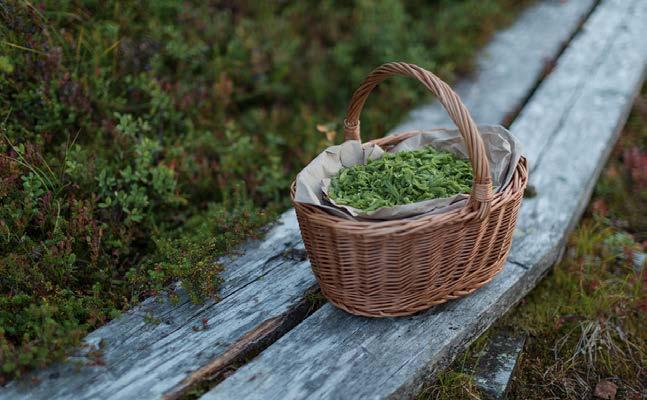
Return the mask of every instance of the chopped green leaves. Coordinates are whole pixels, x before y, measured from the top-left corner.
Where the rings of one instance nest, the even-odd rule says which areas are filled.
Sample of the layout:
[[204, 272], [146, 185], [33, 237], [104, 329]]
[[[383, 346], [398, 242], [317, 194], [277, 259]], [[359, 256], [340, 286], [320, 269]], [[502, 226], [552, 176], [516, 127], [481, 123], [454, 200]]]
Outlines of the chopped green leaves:
[[467, 193], [471, 190], [472, 172], [469, 161], [460, 159], [448, 152], [436, 150], [429, 146], [417, 150], [387, 153], [382, 158], [342, 169], [338, 175], [332, 178], [328, 195], [338, 204], [351, 206], [365, 211], [373, 211], [380, 208], [412, 203], [431, 199], [447, 197], [462, 193]]

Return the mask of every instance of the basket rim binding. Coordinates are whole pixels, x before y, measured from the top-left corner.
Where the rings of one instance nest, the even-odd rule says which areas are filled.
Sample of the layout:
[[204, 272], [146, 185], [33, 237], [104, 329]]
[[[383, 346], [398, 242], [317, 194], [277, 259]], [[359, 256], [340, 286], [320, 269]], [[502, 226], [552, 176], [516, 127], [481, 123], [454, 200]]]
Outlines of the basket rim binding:
[[[309, 213], [309, 218], [314, 219], [323, 224], [333, 227], [337, 230], [350, 232], [371, 236], [381, 236], [385, 234], [406, 234], [425, 227], [429, 224], [439, 225], [470, 221], [477, 218], [477, 211], [464, 207], [440, 213], [404, 219], [384, 220], [358, 220], [342, 218], [314, 205], [296, 202], [294, 198], [296, 191], [296, 181], [293, 181], [290, 188], [291, 199], [295, 208], [302, 208]], [[515, 188], [524, 189], [527, 183], [528, 170], [526, 157], [522, 156], [519, 161], [513, 178], [507, 185], [498, 192], [494, 193], [490, 209], [494, 210], [505, 204], [517, 191]], [[399, 138], [405, 139], [415, 132], [408, 131], [388, 136], [397, 143]]]

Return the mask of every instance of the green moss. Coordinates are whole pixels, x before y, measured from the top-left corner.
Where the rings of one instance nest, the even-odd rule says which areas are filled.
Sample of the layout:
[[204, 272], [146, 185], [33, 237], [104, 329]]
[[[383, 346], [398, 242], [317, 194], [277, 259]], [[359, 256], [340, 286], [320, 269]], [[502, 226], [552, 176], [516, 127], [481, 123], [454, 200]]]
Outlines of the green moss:
[[647, 363], [647, 335], [642, 327], [647, 323], [644, 309], [646, 288], [643, 275], [634, 271], [630, 261], [615, 256], [624, 251], [624, 246], [608, 248], [608, 239], [617, 234], [613, 230], [586, 220], [574, 233], [569, 246], [570, 253], [540, 285], [525, 299], [524, 304], [516, 309], [501, 323], [530, 335], [522, 362], [512, 386], [512, 392], [519, 398], [541, 398], [552, 397], [578, 399], [591, 394], [598, 380], [610, 379], [619, 385], [620, 398], [637, 396], [645, 377], [639, 370]]
[[471, 191], [472, 171], [469, 161], [460, 159], [447, 151], [439, 151], [428, 146], [418, 150], [387, 153], [381, 158], [341, 170], [331, 181], [329, 196], [338, 204], [347, 205], [367, 211], [373, 211], [379, 208], [411, 203], [438, 198], [448, 197]]
[[426, 388], [417, 395], [417, 400], [445, 400], [468, 399], [482, 399], [482, 394], [475, 383], [473, 376], [468, 373], [458, 372], [454, 370], [449, 370], [439, 374], [437, 380], [437, 384]]
[[[151, 0], [131, 2], [117, 0], [53, 1], [33, 2], [10, 0], [0, 4], [0, 382], [64, 356], [88, 332], [145, 297], [167, 290], [169, 284], [180, 279], [194, 301], [218, 294], [220, 267], [213, 262], [288, 206], [287, 188], [291, 179], [315, 154], [334, 140], [334, 131], [353, 90], [370, 70], [383, 62], [400, 59], [420, 64], [449, 79], [469, 69], [474, 52], [495, 29], [511, 19], [521, 3], [513, 0], [416, 1], [296, 2], [218, 2]], [[427, 93], [414, 81], [396, 80], [384, 84], [365, 111], [365, 131], [384, 132]], [[330, 127], [326, 135], [316, 129], [317, 123]]]

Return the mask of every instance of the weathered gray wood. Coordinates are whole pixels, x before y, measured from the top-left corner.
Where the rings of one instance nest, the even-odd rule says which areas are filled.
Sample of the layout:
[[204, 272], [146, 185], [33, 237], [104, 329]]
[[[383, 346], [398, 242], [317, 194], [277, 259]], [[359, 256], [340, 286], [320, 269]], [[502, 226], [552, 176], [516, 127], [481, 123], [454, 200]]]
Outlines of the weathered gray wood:
[[[90, 334], [87, 339], [88, 347], [72, 359], [81, 363], [93, 360], [86, 353], [91, 349], [97, 349], [98, 343], [103, 342], [102, 359], [105, 365], [78, 365], [72, 362], [58, 365], [35, 375], [41, 382], [37, 386], [28, 380], [13, 382], [0, 391], [0, 398], [22, 398], [45, 399], [59, 398], [80, 399], [113, 398], [158, 398], [165, 393], [171, 397], [183, 390], [197, 378], [218, 373], [219, 363], [232, 361], [248, 347], [252, 349], [262, 341], [285, 332], [298, 322], [293, 320], [298, 314], [305, 314], [303, 296], [315, 283], [305, 259], [284, 252], [297, 246], [297, 254], [303, 254], [294, 212], [285, 213], [263, 241], [251, 241], [245, 247], [248, 253], [230, 262], [225, 274], [231, 278], [224, 288], [222, 301], [195, 305], [186, 301], [176, 306], [167, 303], [147, 302], [121, 318]], [[161, 320], [157, 323], [145, 322], [141, 315], [145, 314]]]
[[[531, 175], [531, 182], [539, 196], [522, 207], [519, 218], [525, 222], [516, 229], [510, 260], [530, 267], [540, 257], [552, 257], [561, 251], [563, 234], [575, 225], [587, 204], [581, 198], [589, 198], [595, 182], [612, 148], [616, 138], [610, 133], [618, 133], [625, 121], [644, 76], [647, 48], [646, 2], [617, 1], [617, 8], [613, 7], [614, 2], [603, 3], [600, 10], [609, 10], [609, 18], [596, 13], [585, 26], [581, 38], [573, 42], [574, 47], [582, 47], [583, 52], [577, 52], [583, 57], [587, 56], [596, 58], [597, 62], [594, 68], [589, 68], [590, 64], [582, 62], [583, 70], [572, 69], [572, 64], [558, 65], [547, 85], [564, 87], [563, 91], [549, 92], [537, 91], [537, 102], [543, 104], [551, 103], [544, 99], [548, 96], [559, 102], [564, 97], [571, 97], [573, 102], [558, 108], [545, 108], [545, 119], [558, 120], [557, 134], [550, 136], [543, 145], [535, 144], [529, 152], [535, 152], [536, 166]], [[525, 113], [510, 127], [523, 143], [531, 142], [540, 135], [525, 118], [535, 119], [534, 113]], [[592, 48], [585, 36], [597, 36], [610, 21], [618, 21], [618, 27], [607, 34], [611, 41], [600, 41]], [[580, 85], [567, 85], [551, 84], [552, 80], [562, 76], [564, 81], [578, 71], [582, 72]], [[584, 197], [578, 196], [577, 187], [585, 177], [586, 181]], [[623, 10], [625, 14], [616, 19], [617, 10]], [[566, 218], [568, 212], [573, 213], [577, 218]], [[599, 59], [598, 52], [606, 55], [605, 59]], [[535, 101], [531, 101], [528, 108], [532, 108]], [[573, 54], [564, 55], [575, 58]]]
[[[89, 348], [93, 348], [102, 341], [106, 344], [103, 350], [104, 356], [113, 360], [119, 359], [122, 352], [130, 352], [134, 348], [142, 348], [174, 331], [177, 327], [191, 322], [196, 314], [204, 309], [212, 306], [213, 302], [197, 305], [190, 302], [183, 291], [179, 288], [180, 301], [175, 303], [155, 298], [149, 298], [140, 305], [88, 335], [85, 340]], [[227, 257], [219, 260], [226, 267], [222, 275], [224, 280], [220, 293], [223, 300], [286, 262], [280, 256], [285, 250], [302, 244], [294, 212], [285, 212], [275, 225], [268, 229], [263, 240], [249, 240], [237, 252], [238, 256]], [[86, 352], [82, 352], [75, 357], [83, 357]], [[158, 325], [149, 321], [159, 321]]]
[[[511, 126], [511, 130], [517, 135], [524, 145], [524, 150], [531, 168], [534, 168], [549, 142], [554, 137], [550, 134], [556, 131], [564, 122], [562, 118], [552, 116], [568, 115], [563, 112], [574, 106], [576, 98], [581, 95], [584, 86], [596, 71], [598, 66], [608, 55], [604, 50], [613, 42], [619, 25], [626, 16], [628, 3], [620, 6], [606, 9], [604, 13], [594, 13], [582, 27], [582, 32], [573, 41], [570, 46], [577, 46], [578, 52], [569, 51], [563, 54], [556, 62], [555, 68], [559, 70], [564, 79], [550, 79], [542, 83], [536, 90], [533, 97], [533, 101], [528, 103], [521, 111], [519, 116]], [[634, 55], [639, 54], [635, 50], [627, 49]]]
[[[497, 33], [491, 42], [481, 51], [477, 61], [477, 76], [460, 82], [454, 87], [475, 120], [482, 124], [496, 124], [505, 123], [521, 107], [545, 72], [549, 69], [556, 57], [569, 41], [578, 29], [578, 22], [586, 17], [596, 1], [592, 0], [573, 0], [569, 1], [542, 1], [525, 10], [510, 28]], [[394, 132], [412, 129], [425, 129], [454, 125], [438, 101], [416, 108], [410, 115]]]
[[203, 399], [299, 399], [312, 398], [351, 399], [383, 397], [399, 389], [395, 382], [409, 381], [417, 374], [419, 378], [435, 371], [424, 367], [430, 357], [449, 359], [465, 345], [472, 332], [485, 330], [498, 314], [504, 312], [514, 299], [510, 296], [514, 285], [526, 270], [509, 262], [500, 274], [488, 285], [480, 290], [477, 296], [470, 296], [438, 307], [419, 316], [394, 319], [370, 319], [353, 316], [327, 304], [297, 327], [263, 352], [259, 357], [239, 370], [203, 397]]
[[512, 378], [518, 362], [519, 357], [523, 349], [526, 339], [526, 335], [503, 331], [505, 332], [498, 332], [492, 337], [488, 339], [488, 342], [480, 354], [478, 364], [473, 372], [474, 380], [477, 386], [486, 399], [499, 400], [504, 399], [510, 382]]
[[[543, 118], [560, 121], [552, 130], [539, 132], [525, 122], [523, 112], [512, 130], [524, 140], [533, 135], [543, 134], [550, 137], [537, 157], [531, 180], [538, 192], [538, 196], [524, 201], [510, 259], [503, 272], [488, 285], [471, 295], [414, 317], [378, 320], [354, 317], [327, 304], [203, 397], [208, 400], [235, 398], [260, 399], [319, 398], [360, 398], [409, 397], [418, 390], [421, 384], [450, 362], [453, 357], [534, 286], [562, 252], [567, 235], [585, 208], [596, 179], [643, 79], [647, 52], [645, 38], [647, 34], [647, 2], [640, 0], [607, 0], [600, 4], [582, 32], [565, 52], [564, 57], [593, 58], [596, 63], [582, 62], [583, 70], [558, 65], [544, 84], [565, 88], [556, 92], [538, 90], [528, 104], [549, 104], [565, 96], [571, 100], [563, 107], [546, 109]], [[602, 34], [609, 39], [597, 41], [600, 47], [590, 48], [588, 36]], [[577, 85], [560, 85], [554, 82], [577, 80]], [[527, 132], [515, 131], [520, 126], [527, 126]]]
[[[163, 392], [171, 397], [200, 379], [218, 374], [224, 365], [263, 343], [271, 342], [296, 322], [302, 313], [302, 294], [314, 281], [307, 263], [302, 262], [299, 255], [284, 257], [286, 249], [302, 246], [294, 211], [284, 213], [278, 224], [261, 241], [251, 240], [239, 251], [242, 255], [221, 260], [225, 267], [221, 305], [210, 302], [200, 305], [192, 304], [183, 293], [176, 305], [153, 298], [85, 337], [85, 346], [70, 358], [71, 363], [56, 365], [32, 375], [41, 383], [34, 385], [29, 377], [0, 389], [0, 398], [87, 398], [118, 397], [156, 398]], [[479, 120], [499, 122], [524, 99], [542, 74], [544, 64], [554, 59], [576, 29], [580, 19], [587, 15], [595, 0], [578, 0], [564, 3], [546, 0], [528, 8], [512, 26], [496, 36], [479, 57], [480, 76], [459, 85], [461, 92]], [[445, 125], [446, 112], [435, 105], [423, 112], [425, 119], [441, 118], [438, 122], [431, 121], [429, 126]], [[92, 365], [96, 351], [99, 347], [104, 365]], [[201, 331], [203, 317], [208, 319], [208, 330]], [[256, 304], [261, 297], [269, 297], [268, 301]], [[535, 37], [542, 37], [541, 43], [535, 45]], [[241, 307], [254, 303], [247, 311]]]

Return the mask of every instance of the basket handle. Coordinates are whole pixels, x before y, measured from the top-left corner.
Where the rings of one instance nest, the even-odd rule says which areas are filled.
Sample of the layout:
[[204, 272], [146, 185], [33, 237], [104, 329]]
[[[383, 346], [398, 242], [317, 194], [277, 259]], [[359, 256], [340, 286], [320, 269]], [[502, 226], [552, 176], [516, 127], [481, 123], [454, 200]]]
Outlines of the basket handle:
[[367, 97], [374, 87], [388, 77], [394, 75], [398, 75], [410, 77], [417, 79], [438, 98], [459, 130], [466, 144], [468, 156], [470, 160], [474, 176], [471, 195], [468, 207], [476, 211], [478, 219], [483, 219], [489, 215], [493, 192], [488, 160], [486, 154], [484, 145], [475, 123], [457, 94], [443, 81], [432, 73], [416, 65], [402, 62], [391, 62], [383, 65], [373, 70], [354, 93], [351, 99], [344, 122], [344, 128], [345, 140], [356, 140], [361, 141], [359, 117]]

